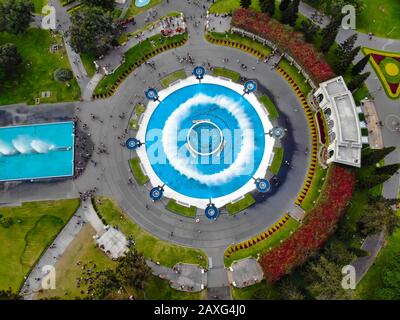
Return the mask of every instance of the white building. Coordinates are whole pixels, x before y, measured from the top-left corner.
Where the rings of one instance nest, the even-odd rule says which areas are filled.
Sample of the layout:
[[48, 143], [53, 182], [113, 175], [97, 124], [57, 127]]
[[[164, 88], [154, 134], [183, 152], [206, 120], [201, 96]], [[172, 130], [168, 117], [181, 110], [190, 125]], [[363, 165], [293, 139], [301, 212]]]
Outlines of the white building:
[[361, 160], [362, 138], [359, 118], [355, 103], [352, 94], [348, 89], [342, 77], [337, 77], [322, 83], [314, 95], [316, 100], [323, 111], [325, 116], [328, 129], [328, 136], [329, 142], [327, 163], [335, 162], [356, 167], [361, 167]]

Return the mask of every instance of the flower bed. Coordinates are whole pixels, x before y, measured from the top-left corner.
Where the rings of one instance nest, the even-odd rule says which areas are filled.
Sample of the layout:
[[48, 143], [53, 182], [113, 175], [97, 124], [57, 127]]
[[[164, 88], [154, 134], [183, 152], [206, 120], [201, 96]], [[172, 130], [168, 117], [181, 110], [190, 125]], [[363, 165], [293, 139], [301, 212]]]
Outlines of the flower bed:
[[232, 19], [232, 26], [242, 29], [262, 37], [276, 44], [285, 50], [288, 54], [292, 56], [301, 67], [305, 69], [312, 79], [317, 83], [325, 81], [334, 77], [335, 75], [330, 67], [327, 63], [322, 55], [318, 53], [314, 47], [303, 40], [301, 33], [293, 31], [286, 26], [271, 18], [266, 14], [260, 13], [247, 9], [239, 9], [234, 12]]
[[325, 145], [326, 143], [326, 138], [325, 129], [324, 122], [325, 124], [323, 117], [321, 113], [321, 111], [318, 111], [316, 115], [319, 128], [320, 138], [320, 140], [321, 144]]
[[320, 249], [333, 232], [339, 220], [343, 214], [352, 196], [356, 178], [355, 171], [347, 167], [337, 165], [333, 165], [330, 169], [325, 188], [317, 206], [307, 214], [302, 226], [290, 237], [279, 246], [275, 248], [261, 257], [260, 262], [266, 277], [269, 282], [275, 282], [294, 268], [299, 266], [305, 262], [313, 253]]

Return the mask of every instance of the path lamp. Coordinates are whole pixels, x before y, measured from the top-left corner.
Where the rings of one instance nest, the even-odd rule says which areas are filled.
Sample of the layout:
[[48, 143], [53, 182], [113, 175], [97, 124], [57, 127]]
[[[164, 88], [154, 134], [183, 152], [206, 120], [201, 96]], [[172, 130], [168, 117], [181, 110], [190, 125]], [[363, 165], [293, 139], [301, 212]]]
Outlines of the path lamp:
[[206, 73], [206, 69], [202, 66], [196, 66], [193, 71], [193, 74], [199, 81], [201, 84], [201, 81], [204, 77]]
[[220, 213], [219, 209], [211, 202], [211, 198], [210, 201], [210, 202], [207, 206], [205, 210], [205, 214], [208, 219], [216, 221]]
[[157, 90], [154, 88], [148, 88], [145, 93], [147, 99], [154, 101], [154, 102], [158, 101], [160, 102]]
[[163, 196], [164, 188], [164, 186], [158, 186], [151, 189], [150, 193], [150, 197], [153, 202], [160, 200]]
[[259, 192], [266, 193], [271, 190], [271, 185], [269, 181], [267, 179], [261, 178], [257, 178], [259, 179], [255, 179], [255, 181], [256, 187]]
[[253, 80], [248, 80], [244, 85], [244, 90], [243, 97], [245, 94], [249, 94], [255, 92], [257, 89], [257, 83]]
[[135, 150], [137, 149], [145, 143], [140, 142], [138, 139], [134, 138], [130, 138], [126, 140], [125, 146], [130, 150]]

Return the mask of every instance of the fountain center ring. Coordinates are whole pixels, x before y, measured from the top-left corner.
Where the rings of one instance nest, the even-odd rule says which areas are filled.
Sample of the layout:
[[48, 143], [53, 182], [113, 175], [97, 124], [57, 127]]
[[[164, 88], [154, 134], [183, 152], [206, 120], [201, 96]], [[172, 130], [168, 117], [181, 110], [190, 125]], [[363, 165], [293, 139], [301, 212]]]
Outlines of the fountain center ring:
[[224, 137], [222, 132], [220, 128], [214, 123], [210, 121], [206, 120], [198, 121], [189, 129], [187, 136], [187, 145], [190, 152], [200, 156], [210, 156], [222, 150], [223, 145], [224, 141]]

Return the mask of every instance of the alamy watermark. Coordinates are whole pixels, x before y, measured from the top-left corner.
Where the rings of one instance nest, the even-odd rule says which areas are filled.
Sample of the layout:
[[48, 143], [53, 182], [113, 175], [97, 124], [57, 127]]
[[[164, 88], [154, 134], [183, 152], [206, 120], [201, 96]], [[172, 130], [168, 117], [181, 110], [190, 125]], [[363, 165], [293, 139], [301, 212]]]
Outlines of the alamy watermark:
[[44, 15], [41, 25], [42, 29], [49, 30], [56, 30], [56, 10], [54, 6], [45, 5], [42, 9], [42, 14]]

